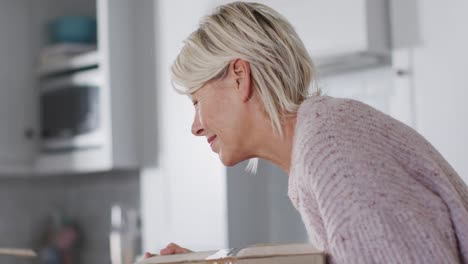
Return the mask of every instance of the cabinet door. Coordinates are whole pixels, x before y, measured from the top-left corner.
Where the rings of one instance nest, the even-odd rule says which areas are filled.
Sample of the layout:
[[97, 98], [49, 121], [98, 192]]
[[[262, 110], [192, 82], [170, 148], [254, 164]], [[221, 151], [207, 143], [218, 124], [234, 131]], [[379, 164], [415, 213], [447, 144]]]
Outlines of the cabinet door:
[[29, 23], [30, 11], [29, 7], [30, 1], [26, 0], [17, 0], [13, 1], [0, 1], [0, 120], [0, 175], [9, 172], [15, 172], [28, 169], [34, 154], [34, 145], [31, 136], [33, 124], [35, 119], [33, 115], [34, 105], [33, 64], [34, 60], [32, 55]]
[[[314, 57], [321, 57], [345, 53], [359, 52], [368, 49], [368, 38], [366, 14], [367, 0], [354, 0], [350, 1], [334, 0], [259, 0], [256, 1], [267, 5], [273, 8], [285, 17], [294, 27], [310, 53]], [[224, 4], [233, 1], [223, 0], [214, 0], [214, 4]]]

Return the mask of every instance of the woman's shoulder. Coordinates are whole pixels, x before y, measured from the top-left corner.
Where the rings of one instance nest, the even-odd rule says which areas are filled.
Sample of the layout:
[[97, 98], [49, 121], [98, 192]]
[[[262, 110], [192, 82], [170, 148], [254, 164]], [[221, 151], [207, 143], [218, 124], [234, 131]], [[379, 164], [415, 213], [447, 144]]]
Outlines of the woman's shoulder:
[[321, 96], [313, 96], [305, 100], [301, 105], [298, 111], [298, 117], [305, 118], [313, 116], [312, 113], [314, 113], [319, 116], [323, 116], [325, 117], [333, 115], [345, 115], [353, 112], [357, 110], [370, 111], [378, 111], [370, 106], [362, 102], [353, 99], [343, 98], [339, 98], [328, 96], [319, 95]]
[[330, 132], [336, 130], [342, 131], [356, 127], [366, 127], [370, 122], [374, 126], [383, 126], [389, 123], [393, 123], [396, 121], [386, 114], [365, 103], [357, 100], [344, 98], [338, 98], [327, 96], [313, 96], [304, 101], [299, 108], [297, 116], [297, 127], [300, 132], [306, 132], [311, 129], [316, 130], [326, 130]]
[[319, 134], [325, 131], [330, 131], [333, 127], [333, 122], [337, 106], [341, 105], [345, 99], [329, 97], [330, 96], [313, 96], [304, 101], [300, 106], [297, 115], [297, 120], [295, 130], [295, 142], [300, 141], [301, 142], [309, 138], [311, 134]]
[[398, 153], [399, 158], [404, 153], [416, 152], [421, 153], [425, 153], [434, 152], [431, 144], [412, 128], [392, 117], [378, 110], [371, 106], [357, 100], [337, 98], [326, 96], [319, 96], [313, 98], [307, 99], [301, 106], [298, 112], [295, 135], [295, 144], [299, 144], [305, 149], [314, 149], [324, 144], [333, 145], [339, 152], [348, 151], [353, 151], [355, 156], [358, 150], [362, 152], [361, 146], [365, 144], [367, 147], [367, 154], [382, 151], [381, 145], [393, 146], [390, 148], [385, 148], [388, 154], [390, 152]]
[[327, 96], [313, 96], [304, 101], [299, 108], [297, 115], [297, 123], [296, 128], [301, 132], [306, 132], [310, 130], [325, 129], [329, 131], [339, 127], [344, 122], [352, 121], [357, 112], [361, 112], [372, 113], [373, 111], [377, 111], [370, 106], [356, 100], [350, 99], [338, 98]]
[[[375, 146], [374, 150], [379, 149], [377, 145], [389, 141], [401, 141], [405, 138], [414, 138], [415, 136], [411, 129], [406, 128], [403, 124], [371, 106], [359, 101], [351, 99], [336, 98], [327, 96], [316, 96], [308, 99], [301, 104], [297, 116], [294, 144], [293, 150], [295, 151], [296, 158], [301, 157], [300, 153], [313, 153], [318, 156], [322, 149], [327, 149], [331, 150], [332, 145], [336, 152], [358, 148], [363, 144]], [[307, 164], [311, 161], [305, 161]]]

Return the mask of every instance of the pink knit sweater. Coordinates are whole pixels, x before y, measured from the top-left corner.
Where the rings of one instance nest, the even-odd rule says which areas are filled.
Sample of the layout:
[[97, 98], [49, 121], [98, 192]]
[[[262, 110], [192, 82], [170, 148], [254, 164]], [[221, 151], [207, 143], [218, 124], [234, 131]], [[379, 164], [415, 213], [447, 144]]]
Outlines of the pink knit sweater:
[[295, 133], [288, 191], [290, 199], [301, 215], [311, 242], [329, 254], [331, 263], [347, 264], [352, 263], [468, 263], [468, 188], [452, 168], [428, 141], [411, 128], [363, 103], [357, 101], [327, 97], [314, 97], [304, 101], [299, 110]]

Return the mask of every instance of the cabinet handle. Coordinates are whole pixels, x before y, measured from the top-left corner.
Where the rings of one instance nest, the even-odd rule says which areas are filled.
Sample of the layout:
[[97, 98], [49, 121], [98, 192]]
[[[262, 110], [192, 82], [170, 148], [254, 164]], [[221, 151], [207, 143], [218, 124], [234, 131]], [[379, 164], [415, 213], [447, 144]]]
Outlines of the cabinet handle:
[[28, 129], [25, 129], [24, 133], [24, 137], [29, 140], [34, 139], [35, 135], [35, 133], [34, 129], [30, 128], [26, 128]]
[[395, 72], [397, 76], [401, 77], [408, 76], [410, 75], [410, 71], [409, 70], [401, 69], [396, 69]]

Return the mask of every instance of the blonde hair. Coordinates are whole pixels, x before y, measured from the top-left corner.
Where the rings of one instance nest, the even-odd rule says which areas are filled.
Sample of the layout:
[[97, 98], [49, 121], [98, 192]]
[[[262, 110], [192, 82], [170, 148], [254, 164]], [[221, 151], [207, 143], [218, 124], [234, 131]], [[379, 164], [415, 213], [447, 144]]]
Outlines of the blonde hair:
[[228, 69], [230, 62], [236, 59], [242, 59], [249, 62], [253, 84], [253, 89], [260, 95], [264, 108], [270, 119], [273, 129], [283, 136], [281, 121], [282, 116], [297, 112], [299, 106], [309, 95], [309, 88], [314, 72], [313, 63], [303, 43], [290, 23], [280, 14], [268, 6], [259, 3], [233, 2], [216, 8], [214, 13], [203, 18], [200, 23], [199, 28], [195, 31], [185, 40], [185, 44], [171, 67], [173, 84], [177, 91], [184, 94], [192, 94], [209, 81], [217, 79], [225, 75]]

